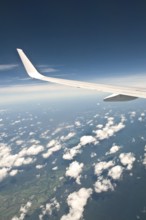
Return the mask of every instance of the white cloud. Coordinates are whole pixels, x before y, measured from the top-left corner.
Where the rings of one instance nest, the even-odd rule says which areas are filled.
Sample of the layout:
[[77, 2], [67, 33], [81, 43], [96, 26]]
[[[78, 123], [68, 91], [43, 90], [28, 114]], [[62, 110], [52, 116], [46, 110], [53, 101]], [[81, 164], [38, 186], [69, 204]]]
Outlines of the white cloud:
[[16, 170], [12, 170], [9, 174], [11, 176], [15, 176], [18, 172], [18, 170], [14, 169]]
[[104, 127], [103, 126], [102, 124], [98, 124], [96, 127], [100, 129]]
[[37, 166], [36, 164], [36, 169], [41, 169], [45, 167], [46, 165], [47, 164], [42, 165], [38, 164]]
[[17, 169], [14, 168], [17, 167], [24, 165], [27, 165], [35, 162], [37, 158], [27, 157], [31, 155], [33, 156], [36, 155], [41, 152], [44, 148], [42, 146], [38, 145], [32, 145], [31, 147], [27, 148], [26, 147], [21, 150], [17, 153], [16, 154], [12, 154], [10, 146], [6, 145], [8, 144], [1, 143], [0, 146], [0, 159], [1, 181], [6, 177], [9, 175], [9, 176], [13, 176], [17, 174], [18, 173]]
[[54, 146], [50, 148], [49, 148], [47, 152], [42, 154], [43, 158], [48, 158], [55, 152], [60, 150], [61, 149], [61, 145], [59, 144], [58, 144]]
[[144, 119], [141, 117], [138, 118], [139, 121], [143, 121]]
[[66, 149], [66, 151], [63, 156], [63, 159], [68, 160], [72, 160], [77, 154], [81, 152], [80, 147], [81, 149], [81, 145], [79, 143], [78, 145], [70, 149]]
[[28, 212], [32, 204], [29, 200], [25, 205], [21, 206], [20, 210], [19, 213], [20, 211], [20, 216], [19, 217], [15, 216], [11, 219], [14, 220], [24, 220], [26, 215]]
[[75, 125], [76, 127], [80, 127], [81, 126], [81, 122], [79, 121], [75, 121]]
[[81, 175], [80, 175], [83, 169], [84, 164], [82, 163], [80, 163], [76, 161], [75, 161], [71, 163], [67, 169], [66, 167], [66, 171], [65, 175], [68, 176], [72, 177], [72, 178], [76, 179], [76, 181], [79, 185], [80, 183], [80, 181]]
[[68, 196], [67, 201], [69, 208], [69, 213], [67, 215], [63, 215], [61, 218], [61, 220], [80, 220], [83, 216], [84, 208], [87, 203], [88, 198], [90, 197], [92, 193], [92, 189], [91, 188], [85, 189], [87, 188], [81, 188], [79, 191], [75, 192], [72, 193]]
[[123, 167], [119, 166], [121, 165], [117, 165], [113, 167], [108, 171], [108, 176], [112, 177], [115, 181], [116, 180], [120, 179], [123, 171]]
[[119, 156], [121, 163], [125, 166], [127, 166], [127, 169], [130, 170], [132, 169], [133, 165], [133, 164], [136, 159], [134, 156], [134, 154], [130, 152], [131, 153], [121, 153]]
[[130, 117], [135, 117], [136, 116], [136, 112], [134, 111], [130, 112], [129, 111]]
[[85, 135], [87, 136], [82, 136], [80, 139], [80, 145], [85, 146], [83, 145], [92, 144], [90, 143], [96, 144], [96, 139], [92, 136], [91, 136]]
[[49, 67], [45, 67], [47, 68], [43, 68], [42, 71], [44, 73], [56, 72], [59, 71], [58, 69]]
[[118, 124], [114, 124], [114, 118], [112, 117], [107, 117], [106, 115], [107, 120], [108, 120], [105, 126], [101, 129], [100, 129], [93, 131], [96, 135], [96, 137], [99, 141], [100, 140], [106, 139], [112, 136], [116, 133], [118, 132], [125, 127], [124, 123], [123, 116], [121, 116], [121, 120]]
[[98, 155], [94, 152], [92, 152], [90, 156], [92, 158], [97, 156]]
[[20, 167], [18, 166], [26, 165], [36, 162], [34, 161], [36, 160], [30, 157], [24, 158], [26, 157], [20, 157], [18, 158], [14, 161], [13, 166]]
[[145, 113], [144, 112], [140, 114], [142, 115], [140, 116], [145, 117]]
[[22, 140], [16, 140], [16, 144], [19, 145], [21, 145], [25, 142]]
[[61, 136], [60, 140], [61, 138], [61, 141], [66, 141], [70, 139], [75, 136], [75, 132], [71, 132], [66, 136]]
[[63, 159], [70, 160], [72, 160], [77, 154], [81, 152], [81, 148], [88, 144], [97, 144], [98, 142], [95, 137], [88, 135], [84, 135], [86, 136], [82, 136], [80, 139], [80, 143], [76, 146], [70, 149], [66, 149], [66, 151], [63, 156]]
[[41, 220], [44, 215], [52, 215], [52, 213], [56, 208], [57, 212], [60, 208], [60, 205], [56, 199], [57, 198], [52, 198], [54, 199], [51, 199], [50, 203], [48, 203], [40, 208], [42, 208], [42, 215], [40, 217], [42, 218], [40, 218]]
[[63, 128], [64, 127], [60, 127], [56, 129], [55, 130], [52, 134], [53, 136], [59, 133]]
[[44, 150], [44, 147], [40, 145], [36, 146], [37, 145], [32, 145], [31, 147], [27, 148], [26, 153], [28, 155], [36, 155], [40, 153]]
[[58, 167], [57, 166], [55, 167], [53, 167], [52, 170], [55, 170], [53, 171], [58, 170]]
[[18, 64], [0, 64], [0, 71], [4, 71], [11, 70], [18, 67]]
[[106, 153], [106, 155], [112, 154], [117, 152], [118, 150], [119, 152], [120, 146], [114, 145], [113, 145], [109, 151], [109, 152]]
[[108, 191], [109, 190], [113, 191], [114, 189], [114, 187], [109, 179], [103, 179], [103, 177], [99, 177], [95, 183], [94, 186], [95, 192], [99, 193]]
[[103, 171], [113, 166], [114, 166], [114, 162], [113, 161], [109, 161], [107, 162], [103, 161], [101, 162], [100, 162], [95, 165], [94, 172], [96, 175], [100, 175]]
[[10, 169], [6, 168], [2, 168], [1, 170], [0, 168], [0, 182], [8, 176], [8, 170]]
[[54, 139], [53, 139], [47, 144], [47, 148], [49, 148], [54, 146], [59, 143], [58, 142], [58, 141]]
[[145, 164], [146, 166], [146, 153], [144, 153], [144, 158], [142, 162], [144, 166]]

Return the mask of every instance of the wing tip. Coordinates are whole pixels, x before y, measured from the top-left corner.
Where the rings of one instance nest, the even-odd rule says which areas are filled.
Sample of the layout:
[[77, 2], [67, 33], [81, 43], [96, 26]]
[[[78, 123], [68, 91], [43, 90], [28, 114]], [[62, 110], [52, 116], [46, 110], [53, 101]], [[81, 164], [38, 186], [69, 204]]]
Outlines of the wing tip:
[[17, 52], [24, 51], [22, 49], [18, 48], [16, 48]]

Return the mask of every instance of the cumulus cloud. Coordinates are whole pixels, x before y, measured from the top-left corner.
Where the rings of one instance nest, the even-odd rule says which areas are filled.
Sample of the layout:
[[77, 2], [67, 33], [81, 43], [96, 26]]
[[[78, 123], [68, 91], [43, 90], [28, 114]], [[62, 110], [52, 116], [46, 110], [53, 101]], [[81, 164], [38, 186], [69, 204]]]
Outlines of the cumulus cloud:
[[21, 145], [25, 142], [22, 140], [16, 140], [16, 144], [19, 145]]
[[64, 127], [58, 127], [60, 128], [55, 129], [53, 133], [52, 134], [53, 136], [59, 133], [59, 131], [60, 133], [63, 128]]
[[37, 155], [38, 154], [44, 150], [44, 147], [40, 145], [36, 146], [37, 145], [33, 145], [27, 149], [26, 154], [29, 155]]
[[94, 145], [96, 142], [96, 138], [92, 137], [94, 136], [84, 135], [86, 136], [82, 136], [80, 139], [80, 145], [82, 146], [93, 143]]
[[52, 170], [55, 170], [53, 171], [58, 170], [58, 167], [57, 166], [55, 167], [53, 167]]
[[80, 183], [80, 181], [81, 175], [80, 175], [83, 169], [84, 164], [82, 163], [80, 163], [76, 161], [75, 161], [71, 163], [67, 169], [66, 167], [66, 171], [65, 175], [73, 178], [77, 180], [76, 181], [79, 185]]
[[116, 133], [118, 132], [125, 127], [124, 123], [123, 116], [121, 116], [121, 120], [118, 124], [114, 124], [114, 118], [112, 117], [107, 117], [107, 121], [108, 120], [105, 126], [101, 129], [95, 130], [94, 132], [96, 135], [97, 140], [103, 140], [108, 138], [112, 136]]
[[144, 153], [144, 157], [142, 163], [144, 164], [142, 165], [146, 165], [146, 153]]
[[70, 139], [75, 136], [75, 132], [70, 132], [69, 134], [65, 136], [61, 136], [60, 140], [61, 138], [61, 141], [66, 141]]
[[102, 176], [98, 178], [94, 185], [95, 192], [99, 193], [108, 191], [109, 190], [113, 191], [114, 189], [114, 187], [109, 179], [104, 179]]
[[61, 145], [59, 144], [58, 144], [54, 146], [50, 148], [49, 148], [47, 152], [42, 154], [43, 158], [48, 158], [55, 152], [60, 150], [61, 149]]
[[92, 152], [90, 156], [92, 158], [97, 156], [98, 155], [94, 152]]
[[133, 165], [133, 164], [136, 159], [134, 156], [134, 154], [130, 152], [131, 153], [121, 153], [119, 156], [121, 163], [125, 166], [127, 166], [127, 169], [130, 170], [132, 169]]
[[136, 112], [134, 111], [130, 112], [129, 113], [131, 118], [134, 118], [136, 116]]
[[16, 170], [12, 170], [9, 174], [10, 176], [14, 176], [17, 175], [18, 171], [19, 170], [14, 169]]
[[100, 129], [104, 127], [103, 126], [102, 124], [98, 124], [96, 127]]
[[46, 165], [47, 164], [42, 165], [38, 164], [37, 166], [36, 164], [36, 169], [41, 169], [45, 167]]
[[18, 154], [18, 155], [22, 157], [25, 156], [32, 156], [37, 155], [43, 151], [44, 151], [44, 147], [41, 145], [37, 145], [33, 144], [33, 145], [27, 148], [26, 147], [21, 150]]
[[117, 165], [113, 167], [108, 171], [108, 176], [112, 177], [115, 181], [116, 180], [120, 179], [123, 171], [123, 167], [119, 166], [121, 165]]
[[9, 169], [7, 168], [3, 168], [1, 169], [0, 170], [0, 182], [8, 176], [8, 173]]
[[81, 122], [79, 121], [75, 121], [75, 125], [76, 127], [80, 127], [81, 126]]
[[109, 151], [109, 152], [106, 153], [106, 155], [112, 154], [117, 152], [118, 150], [119, 152], [120, 146], [116, 145], [113, 145]]
[[[12, 154], [12, 152], [11, 148], [7, 144], [1, 143], [0, 146], [0, 170], [1, 170], [0, 174], [1, 176], [0, 181], [1, 181], [9, 175], [10, 176], [15, 176], [18, 172], [16, 168], [17, 167], [19, 167], [23, 165], [27, 165], [35, 162], [36, 160], [36, 158], [33, 158], [44, 150], [44, 147], [40, 145], [33, 145], [27, 148], [27, 147], [21, 149], [18, 153]], [[32, 155], [33, 157], [31, 157]]]
[[63, 156], [63, 159], [68, 160], [72, 160], [77, 154], [81, 152], [81, 148], [80, 150], [81, 146], [79, 143], [78, 145], [70, 149], [66, 149], [66, 151]]
[[79, 153], [81, 153], [81, 148], [86, 145], [89, 144], [97, 144], [97, 143], [96, 139], [92, 136], [86, 135], [87, 136], [82, 136], [80, 139], [80, 141], [78, 145], [70, 149], [66, 149], [66, 151], [63, 156], [63, 159], [70, 160], [71, 160]]
[[28, 212], [32, 204], [29, 200], [25, 205], [22, 205], [19, 212], [20, 212], [20, 216], [19, 217], [15, 216], [11, 219], [14, 220], [24, 220], [26, 215]]
[[35, 159], [30, 157], [24, 158], [26, 157], [21, 157], [19, 158], [18, 158], [14, 161], [13, 166], [19, 167], [20, 166], [30, 164], [36, 161], [35, 160]]
[[42, 212], [42, 213], [39, 217], [40, 220], [44, 218], [42, 217], [45, 215], [52, 215], [53, 211], [55, 210], [59, 211], [60, 207], [60, 205], [56, 199], [57, 198], [52, 198], [54, 199], [51, 199], [50, 203], [48, 203], [43, 206], [41, 206]]
[[87, 188], [81, 188], [79, 191], [71, 193], [68, 197], [67, 199], [67, 203], [69, 207], [69, 213], [67, 215], [63, 215], [61, 218], [61, 220], [80, 220], [83, 216], [84, 208], [87, 203], [88, 198], [90, 197], [92, 193], [92, 189], [91, 188], [85, 189]]
[[113, 161], [109, 161], [107, 162], [104, 161], [97, 163], [94, 168], [94, 173], [99, 176], [103, 171], [113, 166], [114, 166], [114, 162]]
[[53, 139], [50, 141], [49, 142], [47, 145], [47, 148], [49, 148], [54, 146], [59, 143], [58, 142], [58, 141], [54, 139]]

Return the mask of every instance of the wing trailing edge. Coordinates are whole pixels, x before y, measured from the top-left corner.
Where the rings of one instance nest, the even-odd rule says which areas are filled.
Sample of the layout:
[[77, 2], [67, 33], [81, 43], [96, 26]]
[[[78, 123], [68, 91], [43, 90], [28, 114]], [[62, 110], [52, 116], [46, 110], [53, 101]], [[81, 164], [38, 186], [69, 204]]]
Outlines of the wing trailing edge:
[[63, 85], [73, 87], [86, 89], [93, 90], [100, 92], [113, 93], [113, 94], [105, 98], [104, 101], [128, 101], [133, 100], [137, 98], [146, 98], [146, 90], [141, 88], [128, 87], [124, 87], [112, 85], [98, 84], [72, 80], [60, 79], [51, 77], [47, 77], [39, 73], [37, 70], [30, 61], [25, 54], [22, 49], [17, 49], [17, 51], [23, 64], [26, 71], [31, 78], [34, 78], [40, 80], [46, 81]]

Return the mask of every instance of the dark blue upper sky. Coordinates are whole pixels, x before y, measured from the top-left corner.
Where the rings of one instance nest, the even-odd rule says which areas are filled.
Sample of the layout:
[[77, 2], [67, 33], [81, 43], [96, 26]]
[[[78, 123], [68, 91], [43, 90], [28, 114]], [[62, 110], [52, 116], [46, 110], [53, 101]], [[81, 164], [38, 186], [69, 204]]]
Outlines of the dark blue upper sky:
[[[49, 75], [65, 74], [70, 74], [66, 78], [78, 79], [95, 78], [96, 76], [129, 74], [146, 73], [146, 1], [124, 0], [99, 0], [94, 1], [80, 0], [27, 0], [23, 1], [17, 0], [10, 1], [6, 0], [0, 2], [0, 64], [20, 64], [16, 51], [17, 47], [22, 48], [31, 59], [35, 65], [48, 65], [59, 72], [49, 73]], [[1, 67], [1, 76], [8, 76], [13, 77], [12, 73], [19, 75], [19, 73], [24, 74], [22, 66], [7, 72]]]

